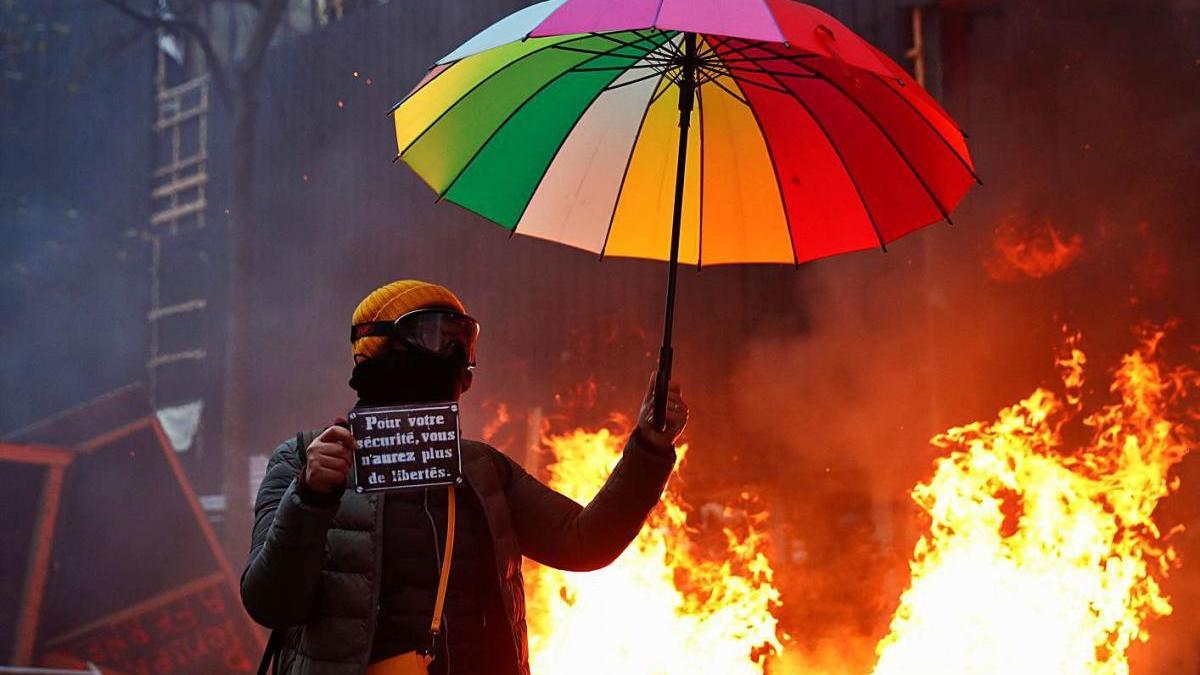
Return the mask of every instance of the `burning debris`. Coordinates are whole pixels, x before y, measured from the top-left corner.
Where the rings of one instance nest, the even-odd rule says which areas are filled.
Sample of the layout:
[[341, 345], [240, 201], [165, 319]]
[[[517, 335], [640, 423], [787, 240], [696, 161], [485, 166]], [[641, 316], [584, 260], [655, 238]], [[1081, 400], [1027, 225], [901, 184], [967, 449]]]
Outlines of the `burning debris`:
[[[911, 492], [929, 522], [910, 563], [911, 580], [890, 623], [890, 632], [876, 645], [875, 675], [1043, 673], [1057, 675], [1128, 675], [1130, 645], [1149, 639], [1148, 621], [1170, 614], [1173, 606], [1159, 584], [1179, 562], [1169, 536], [1152, 517], [1159, 502], [1179, 488], [1171, 473], [1196, 442], [1194, 420], [1184, 408], [1200, 389], [1200, 373], [1187, 367], [1167, 367], [1159, 353], [1164, 331], [1152, 330], [1121, 361], [1108, 387], [1109, 401], [1084, 386], [1086, 357], [1074, 335], [1059, 362], [1062, 386], [1055, 391], [1041, 387], [992, 419], [954, 428], [932, 439], [946, 454], [936, 462], [933, 475]], [[789, 646], [773, 612], [781, 603], [773, 575], [788, 571], [768, 558], [762, 515], [749, 517], [743, 527], [724, 529], [724, 551], [699, 546], [695, 524], [673, 481], [657, 510], [630, 549], [608, 569], [579, 576], [533, 565], [528, 568], [532, 664], [541, 673], [772, 673], [765, 663], [769, 655], [783, 655], [780, 672], [846, 675], [863, 672], [844, 651], [840, 658], [825, 655], [818, 671], [794, 665], [810, 660], [799, 645]], [[622, 432], [577, 430], [542, 438], [552, 455], [548, 484], [578, 501], [590, 500], [620, 455]]]
[[[1147, 621], [1173, 611], [1158, 582], [1178, 560], [1152, 516], [1160, 501], [1179, 487], [1169, 473], [1187, 454], [1196, 437], [1188, 422], [1175, 417], [1180, 404], [1200, 386], [1200, 374], [1187, 368], [1169, 369], [1156, 358], [1163, 332], [1153, 331], [1122, 361], [1108, 390], [1119, 399], [1087, 413], [1083, 399], [1084, 354], [1070, 341], [1070, 354], [1061, 360], [1064, 394], [1039, 389], [1024, 400], [1001, 411], [995, 420], [953, 428], [933, 440], [950, 453], [938, 461], [933, 477], [913, 489], [913, 497], [929, 518], [928, 532], [918, 541], [911, 564], [912, 580], [891, 623], [891, 632], [878, 646], [877, 675], [921, 673], [1044, 673], [1058, 675], [1123, 675], [1130, 672], [1126, 652], [1134, 640], [1148, 640]], [[1079, 424], [1082, 444], [1067, 440]]]

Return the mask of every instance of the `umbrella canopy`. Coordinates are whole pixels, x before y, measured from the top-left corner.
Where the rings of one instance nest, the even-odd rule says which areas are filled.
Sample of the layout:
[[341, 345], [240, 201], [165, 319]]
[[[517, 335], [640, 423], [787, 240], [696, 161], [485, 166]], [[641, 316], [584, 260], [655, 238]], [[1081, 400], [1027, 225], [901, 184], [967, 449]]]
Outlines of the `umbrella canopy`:
[[[675, 188], [682, 188], [678, 260], [687, 264], [797, 263], [844, 252], [884, 245], [922, 226], [944, 219], [977, 179], [962, 133], [943, 109], [896, 64], [833, 18], [811, 7], [789, 0], [547, 0], [510, 15], [448, 54], [393, 111], [399, 155], [442, 197], [520, 234], [551, 240], [604, 255], [670, 260]], [[694, 78], [695, 104], [686, 148], [679, 141], [681, 84], [689, 70]], [[676, 185], [678, 151], [686, 152], [682, 184]], [[688, 63], [686, 35], [695, 35], [695, 54]]]
[[604, 255], [669, 260], [663, 340], [656, 383], [654, 418], [662, 429], [672, 360], [671, 338], [678, 264], [792, 263], [878, 246], [944, 218], [977, 179], [961, 131], [937, 103], [896, 64], [827, 14], [790, 0], [548, 0], [509, 15], [443, 58], [393, 111], [399, 155], [444, 199], [452, 201], [516, 233], [559, 242]]

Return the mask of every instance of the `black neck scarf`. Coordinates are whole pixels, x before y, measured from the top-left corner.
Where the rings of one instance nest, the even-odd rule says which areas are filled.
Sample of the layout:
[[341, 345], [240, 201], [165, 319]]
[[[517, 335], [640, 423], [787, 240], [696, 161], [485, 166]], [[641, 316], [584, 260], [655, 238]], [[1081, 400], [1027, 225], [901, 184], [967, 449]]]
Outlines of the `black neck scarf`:
[[448, 358], [441, 358], [412, 351], [387, 350], [383, 353], [363, 360], [355, 366], [348, 384], [358, 393], [358, 400], [355, 407], [401, 405], [424, 402], [435, 402], [457, 400], [461, 392], [466, 370], [465, 357], [457, 352]]

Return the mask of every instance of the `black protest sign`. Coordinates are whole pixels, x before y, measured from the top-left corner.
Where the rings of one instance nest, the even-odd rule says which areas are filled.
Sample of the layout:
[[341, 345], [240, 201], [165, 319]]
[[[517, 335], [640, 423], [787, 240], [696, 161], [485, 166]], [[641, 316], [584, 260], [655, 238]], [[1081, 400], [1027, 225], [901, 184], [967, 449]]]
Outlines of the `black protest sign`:
[[461, 481], [461, 466], [459, 408], [456, 402], [403, 406], [358, 408], [349, 413], [348, 418], [357, 446], [355, 457], [355, 488], [358, 493], [408, 488], [450, 485]]

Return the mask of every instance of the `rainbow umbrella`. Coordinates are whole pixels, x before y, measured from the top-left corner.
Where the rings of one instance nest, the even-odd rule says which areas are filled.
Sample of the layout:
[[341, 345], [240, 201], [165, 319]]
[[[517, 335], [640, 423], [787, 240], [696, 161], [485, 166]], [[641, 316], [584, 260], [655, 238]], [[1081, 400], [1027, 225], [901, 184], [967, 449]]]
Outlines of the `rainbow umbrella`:
[[661, 421], [671, 366], [671, 336], [678, 262], [699, 266], [736, 263], [798, 263], [845, 252], [881, 246], [926, 225], [945, 219], [977, 178], [961, 131], [935, 101], [895, 63], [826, 13], [792, 0], [546, 0], [503, 18], [436, 63], [414, 90], [392, 109], [399, 156], [443, 199], [451, 201], [518, 234], [555, 241], [599, 254], [670, 261], [656, 412]]

